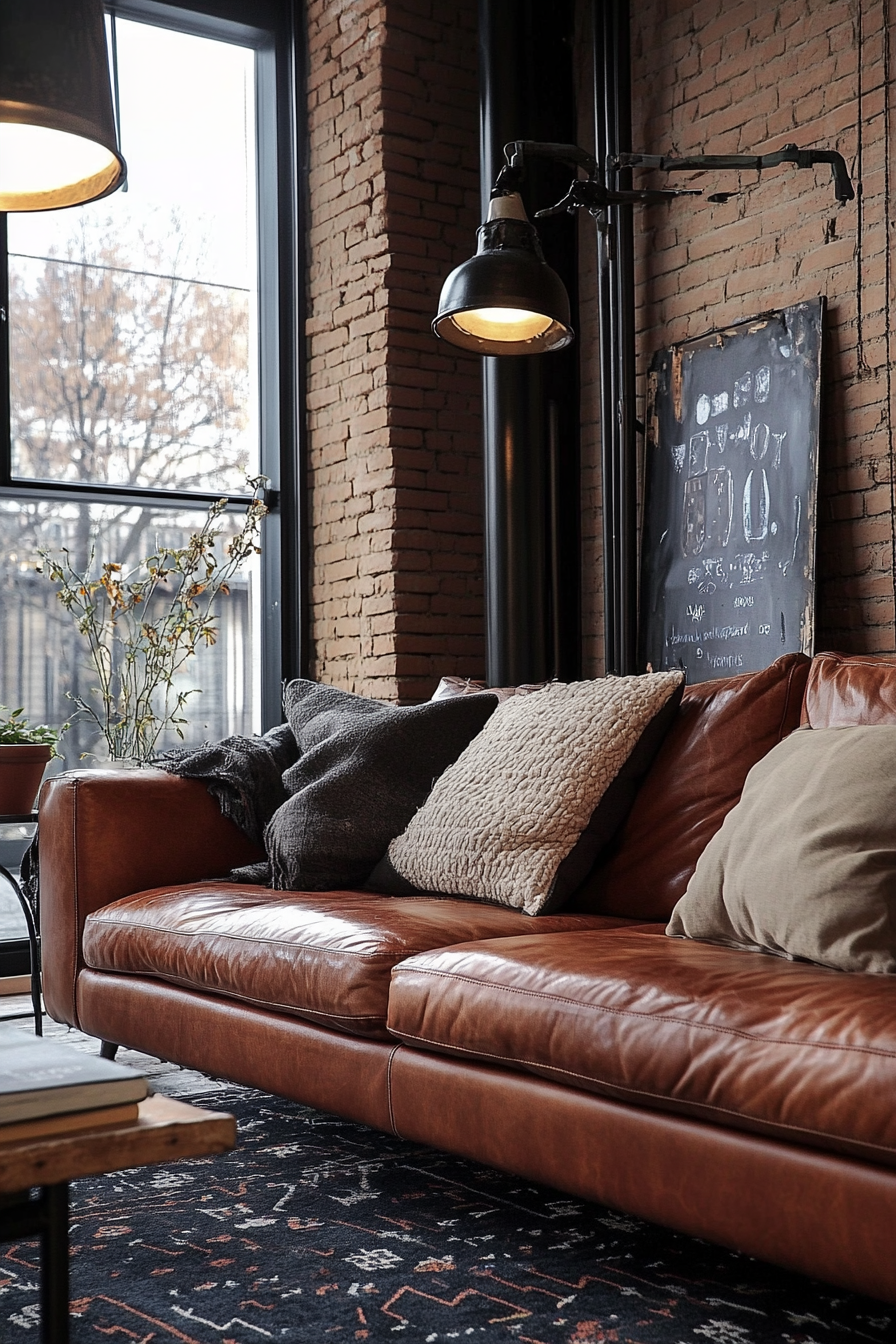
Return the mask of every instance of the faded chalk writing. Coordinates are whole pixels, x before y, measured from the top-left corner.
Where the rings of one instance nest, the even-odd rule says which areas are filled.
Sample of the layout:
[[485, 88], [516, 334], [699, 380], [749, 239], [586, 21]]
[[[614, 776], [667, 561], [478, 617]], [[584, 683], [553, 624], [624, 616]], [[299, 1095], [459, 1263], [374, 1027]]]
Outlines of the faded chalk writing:
[[669, 642], [674, 646], [685, 644], [705, 643], [710, 641], [723, 642], [742, 637], [748, 634], [750, 629], [749, 624], [737, 626], [714, 626], [709, 629], [694, 632], [673, 630]]

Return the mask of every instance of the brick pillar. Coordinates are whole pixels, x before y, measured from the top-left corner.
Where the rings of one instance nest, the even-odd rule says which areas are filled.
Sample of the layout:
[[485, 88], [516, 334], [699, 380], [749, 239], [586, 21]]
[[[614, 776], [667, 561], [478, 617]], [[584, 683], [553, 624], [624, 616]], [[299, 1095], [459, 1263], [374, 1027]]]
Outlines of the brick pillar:
[[480, 367], [477, 358], [449, 351], [429, 332], [443, 276], [472, 249], [478, 218], [478, 126], [475, 1], [367, 0], [309, 0], [309, 114], [308, 431], [310, 472], [312, 676], [360, 693], [409, 700], [427, 698], [442, 674], [483, 675]]

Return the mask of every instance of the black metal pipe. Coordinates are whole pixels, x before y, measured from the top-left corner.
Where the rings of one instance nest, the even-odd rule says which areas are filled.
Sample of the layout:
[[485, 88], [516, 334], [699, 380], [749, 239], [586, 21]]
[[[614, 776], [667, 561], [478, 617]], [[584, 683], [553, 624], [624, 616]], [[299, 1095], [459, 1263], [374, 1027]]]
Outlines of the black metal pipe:
[[555, 675], [559, 676], [564, 661], [563, 620], [564, 603], [561, 579], [562, 571], [562, 540], [563, 534], [561, 461], [560, 456], [560, 417], [558, 403], [553, 399], [548, 402], [548, 458], [550, 515], [549, 519], [550, 627], [550, 643], [551, 663]]
[[[487, 358], [483, 361], [484, 427], [485, 559], [487, 679], [493, 686], [543, 680], [552, 675], [575, 676], [578, 665], [578, 433], [576, 356], [564, 354]], [[575, 137], [570, 46], [572, 4], [561, 0], [548, 11], [536, 0], [479, 0], [481, 179], [482, 210], [485, 217], [491, 188], [504, 162], [503, 145], [518, 139], [572, 143]], [[559, 561], [564, 573], [555, 580], [551, 568], [550, 518], [551, 514], [547, 403], [549, 396], [567, 410], [561, 430], [563, 462], [560, 472], [564, 534]], [[539, 230], [549, 264], [560, 273], [572, 298], [576, 291], [573, 221], [565, 217]], [[568, 183], [569, 170], [553, 163], [527, 163], [523, 194], [531, 210], [557, 199]], [[562, 654], [555, 654], [551, 625], [551, 589], [561, 588]]]
[[[598, 223], [598, 287], [599, 317], [605, 659], [607, 672], [628, 675], [636, 670], [637, 618], [637, 461], [635, 435], [635, 334], [632, 206], [616, 204]], [[592, 5], [595, 95], [595, 155], [604, 169], [609, 159], [630, 147], [631, 123], [629, 12], [627, 0], [612, 0]], [[631, 188], [631, 171], [623, 168], [614, 187]]]
[[[280, 44], [276, 69], [277, 91], [277, 200], [278, 282], [284, 297], [278, 309], [279, 403], [277, 410], [283, 447], [280, 454], [281, 490], [279, 526], [282, 561], [281, 601], [278, 633], [280, 648], [280, 678], [308, 676], [311, 662], [309, 556], [310, 539], [306, 427], [304, 417], [307, 389], [307, 364], [305, 343], [306, 297], [301, 268], [307, 245], [308, 197], [308, 133], [304, 90], [307, 71], [307, 42], [303, 7], [295, 0], [287, 0], [280, 8], [282, 14]], [[282, 720], [281, 688], [268, 678], [265, 687], [265, 727]], [[270, 560], [277, 561], [271, 546]]]
[[[540, 428], [544, 413], [540, 355], [483, 359], [484, 504], [485, 520], [486, 678], [491, 685], [509, 685], [544, 679], [548, 675], [544, 573], [545, 537], [544, 510], [544, 443]], [[483, 219], [487, 212], [490, 189], [503, 162], [503, 144], [523, 133], [524, 110], [517, 25], [527, 17], [515, 0], [479, 0], [480, 91], [480, 176]]]
[[[614, 219], [617, 246], [614, 266], [615, 298], [618, 325], [616, 358], [619, 395], [618, 431], [619, 435], [618, 501], [619, 514], [619, 552], [617, 634], [619, 670], [623, 675], [636, 673], [638, 566], [637, 543], [637, 446], [635, 426], [636, 363], [633, 210], [632, 205], [616, 205], [610, 208]], [[631, 84], [630, 17], [628, 0], [615, 0], [611, 7], [613, 28], [613, 48], [616, 79], [614, 84], [616, 153], [631, 150]], [[616, 185], [623, 191], [632, 188], [631, 170], [618, 172]]]
[[546, 679], [551, 673], [547, 643], [548, 597], [546, 582], [546, 444], [543, 430], [544, 394], [539, 357], [486, 358], [484, 377], [484, 405], [486, 532], [487, 678], [491, 685], [511, 685]]
[[[597, 218], [597, 271], [599, 336], [603, 597], [604, 623], [604, 661], [607, 672], [618, 672], [617, 625], [617, 433], [617, 399], [611, 261], [614, 245], [614, 236], [609, 215], [605, 212]], [[607, 70], [612, 68], [605, 6], [594, 0], [592, 7], [595, 151], [603, 180], [612, 137], [608, 117], [612, 102], [606, 99]]]

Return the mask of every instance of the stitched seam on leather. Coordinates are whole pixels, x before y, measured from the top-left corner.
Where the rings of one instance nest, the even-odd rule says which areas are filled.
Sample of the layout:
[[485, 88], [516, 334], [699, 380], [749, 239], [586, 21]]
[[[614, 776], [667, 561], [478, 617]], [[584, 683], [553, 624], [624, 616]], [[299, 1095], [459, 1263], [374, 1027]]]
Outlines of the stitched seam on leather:
[[572, 1005], [580, 1009], [622, 1017], [630, 1017], [665, 1023], [672, 1023], [692, 1029], [731, 1036], [764, 1044], [842, 1051], [866, 1054], [896, 1059], [896, 1052], [879, 1047], [847, 1045], [761, 1036], [741, 1029], [700, 1023], [667, 1015], [614, 1008], [602, 1005], [585, 1005], [581, 1001], [543, 992], [493, 984], [494, 982], [428, 968], [406, 967], [401, 966], [394, 968], [415, 974], [438, 976], [444, 979], [468, 983], [500, 992], [521, 995], [543, 1000]]
[[878, 667], [882, 666], [891, 667], [896, 666], [896, 660], [891, 657], [874, 658], [874, 657], [850, 655], [842, 655], [831, 653], [815, 655], [815, 661], [831, 661], [842, 666], [847, 661], [851, 664], [859, 664], [865, 666]]
[[[274, 937], [257, 937], [213, 931], [192, 932], [132, 921], [121, 921], [96, 914], [91, 917], [93, 924], [105, 924], [118, 929], [127, 930], [138, 929], [167, 936], [186, 938], [219, 938], [231, 941], [262, 945], [274, 944], [298, 950], [357, 957], [368, 960], [394, 960], [393, 952], [380, 952], [372, 953], [354, 952], [348, 949], [330, 949], [312, 944], [296, 943]], [[400, 954], [401, 960], [416, 954], [416, 951], [403, 950]]]
[[367, 1014], [329, 1013], [324, 1010], [311, 1007], [298, 1007], [274, 1001], [268, 998], [261, 999], [219, 986], [204, 986], [170, 973], [150, 970], [128, 971], [111, 971], [93, 967], [87, 967], [97, 974], [131, 975], [140, 976], [156, 976], [168, 983], [172, 983], [196, 992], [214, 994], [263, 1007], [279, 1009], [296, 1015], [311, 1014], [336, 1020], [365, 1021], [382, 1021], [385, 1027], [385, 1014]]
[[787, 718], [791, 698], [793, 678], [795, 674], [796, 668], [792, 667], [787, 679], [784, 703], [781, 719], [777, 735], [777, 739], [780, 743], [782, 739], [782, 735]]
[[394, 1045], [390, 1053], [387, 1065], [387, 1099], [389, 1114], [389, 1118], [392, 1131], [396, 1136], [400, 1137], [395, 1121], [392, 1100], [392, 1064], [400, 1045]]
[[546, 1070], [615, 1090], [625, 1095], [646, 1097], [701, 1109], [728, 1116], [754, 1121], [798, 1134], [802, 1133], [824, 1138], [841, 1139], [883, 1152], [892, 1153], [896, 1145], [886, 1145], [863, 1139], [852, 1139], [847, 1135], [833, 1131], [817, 1130], [807, 1126], [791, 1125], [786, 1122], [772, 1119], [764, 1119], [746, 1112], [714, 1105], [712, 1103], [673, 1098], [667, 1094], [632, 1088], [597, 1077], [592, 1074], [583, 1074], [541, 1061], [521, 1059], [516, 1056], [504, 1056], [484, 1051], [452, 1045], [402, 1031], [401, 1036], [403, 1040], [418, 1041], [425, 1045], [518, 1066], [525, 1066]]

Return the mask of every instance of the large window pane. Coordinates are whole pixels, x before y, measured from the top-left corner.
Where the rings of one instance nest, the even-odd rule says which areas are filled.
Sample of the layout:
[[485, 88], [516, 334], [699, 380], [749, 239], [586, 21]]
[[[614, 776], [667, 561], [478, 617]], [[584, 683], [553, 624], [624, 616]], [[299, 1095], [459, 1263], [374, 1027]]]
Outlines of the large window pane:
[[21, 478], [184, 490], [245, 491], [245, 474], [258, 472], [256, 215], [255, 198], [254, 54], [246, 48], [121, 19], [117, 23], [122, 148], [128, 163], [128, 189], [79, 210], [9, 216], [10, 320], [13, 475]]
[[[90, 688], [96, 684], [83, 637], [77, 633], [73, 619], [56, 598], [56, 588], [35, 566], [39, 546], [57, 552], [68, 547], [75, 568], [82, 569], [94, 551], [94, 574], [105, 560], [120, 563], [127, 569], [161, 544], [178, 548], [203, 524], [204, 511], [124, 507], [51, 501], [17, 502], [5, 500], [0, 501], [0, 683], [8, 707], [24, 706], [29, 718], [58, 725], [71, 717], [73, 707], [67, 691], [90, 699]], [[259, 626], [258, 565], [243, 569], [214, 607], [218, 638], [212, 646], [202, 646], [176, 679], [176, 690], [197, 691], [187, 699], [184, 741], [192, 743], [259, 731]], [[68, 769], [78, 766], [82, 753], [105, 754], [97, 733], [86, 719], [80, 717], [62, 740]], [[220, 556], [227, 536], [239, 529], [241, 514], [223, 514], [220, 521], [225, 534], [216, 545]], [[160, 742], [159, 749], [180, 744], [175, 732], [169, 731]]]

